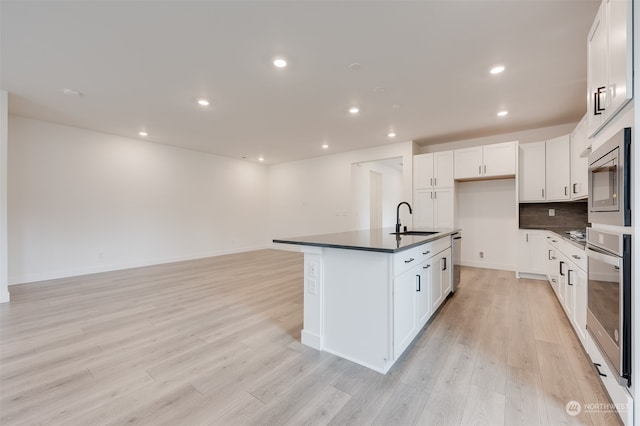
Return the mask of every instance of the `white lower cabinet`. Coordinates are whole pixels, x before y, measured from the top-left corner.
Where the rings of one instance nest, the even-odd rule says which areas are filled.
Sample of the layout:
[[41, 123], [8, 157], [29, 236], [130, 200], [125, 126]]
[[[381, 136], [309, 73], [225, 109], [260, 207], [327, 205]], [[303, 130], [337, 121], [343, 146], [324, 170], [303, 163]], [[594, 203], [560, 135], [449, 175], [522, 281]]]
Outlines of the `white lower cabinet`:
[[572, 320], [574, 328], [583, 345], [585, 345], [586, 341], [587, 296], [587, 286], [588, 280], [586, 272], [578, 268], [574, 270], [570, 270], [571, 274], [568, 278], [573, 294], [574, 311], [573, 313]]
[[451, 248], [449, 248], [440, 254], [440, 270], [439, 268], [441, 285], [442, 295], [443, 300], [451, 293], [452, 289], [452, 253]]
[[586, 256], [583, 250], [551, 234], [547, 239], [546, 257], [547, 256], [548, 279], [555, 292], [558, 299], [582, 344], [586, 346], [587, 286], [587, 271]]
[[430, 317], [432, 312], [430, 300], [431, 300], [430, 290], [432, 286], [432, 273], [433, 269], [431, 260], [419, 265], [419, 275], [417, 275], [418, 279], [416, 294], [417, 299], [416, 302], [416, 314], [418, 327], [422, 327], [427, 322]]
[[413, 339], [417, 332], [417, 315], [416, 317], [417, 293], [416, 289], [419, 276], [414, 269], [412, 269], [404, 273], [394, 279], [393, 291], [394, 299], [393, 303], [394, 317], [393, 329], [394, 337], [394, 354], [399, 354], [403, 352]]
[[[442, 239], [435, 242], [420, 246], [413, 250], [401, 255], [397, 255], [397, 266], [402, 267], [401, 272], [393, 279], [393, 353], [396, 360], [409, 345], [452, 290], [451, 251], [450, 242]], [[417, 264], [407, 269], [405, 262], [413, 259]]]
[[543, 275], [547, 275], [547, 255], [546, 251], [547, 237], [547, 232], [539, 230], [527, 230], [521, 229], [519, 235], [518, 253], [517, 269], [518, 273], [525, 273]]

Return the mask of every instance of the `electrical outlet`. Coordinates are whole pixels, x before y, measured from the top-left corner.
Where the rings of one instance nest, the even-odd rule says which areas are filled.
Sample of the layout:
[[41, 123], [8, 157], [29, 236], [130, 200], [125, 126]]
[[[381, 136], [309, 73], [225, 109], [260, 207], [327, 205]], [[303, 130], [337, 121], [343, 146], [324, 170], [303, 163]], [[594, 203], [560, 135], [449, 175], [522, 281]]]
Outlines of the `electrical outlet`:
[[555, 209], [549, 209], [549, 216], [551, 217], [555, 216]]
[[317, 276], [317, 263], [315, 262], [309, 262], [308, 265], [308, 273], [309, 277], [314, 278], [318, 277]]
[[307, 279], [307, 290], [309, 294], [315, 295], [317, 292], [316, 284], [316, 280], [314, 279]]
[[482, 251], [480, 251], [479, 254], [480, 259], [483, 259], [484, 257], [484, 252]]

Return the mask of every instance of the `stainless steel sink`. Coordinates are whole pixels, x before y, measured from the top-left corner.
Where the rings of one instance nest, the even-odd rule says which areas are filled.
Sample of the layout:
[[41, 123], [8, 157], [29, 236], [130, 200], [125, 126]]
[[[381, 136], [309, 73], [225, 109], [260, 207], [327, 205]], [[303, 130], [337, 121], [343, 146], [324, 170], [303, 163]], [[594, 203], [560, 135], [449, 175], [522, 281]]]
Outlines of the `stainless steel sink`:
[[438, 232], [428, 231], [403, 231], [405, 232], [394, 233], [396, 232], [390, 234], [395, 235], [407, 235], [426, 236], [435, 234]]

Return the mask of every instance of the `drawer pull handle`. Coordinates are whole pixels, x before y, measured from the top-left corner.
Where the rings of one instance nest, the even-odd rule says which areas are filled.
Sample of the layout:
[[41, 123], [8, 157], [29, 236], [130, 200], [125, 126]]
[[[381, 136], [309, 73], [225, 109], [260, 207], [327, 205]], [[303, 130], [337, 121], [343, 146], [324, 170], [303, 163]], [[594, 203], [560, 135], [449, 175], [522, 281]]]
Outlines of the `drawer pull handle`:
[[425, 265], [427, 266], [423, 266], [423, 270], [424, 268], [425, 270], [430, 268], [432, 266], [429, 264]]
[[421, 291], [421, 277], [420, 275], [416, 275], [417, 279], [417, 286], [416, 291], [419, 292]]
[[607, 375], [602, 373], [599, 368], [600, 366], [601, 368], [601, 364], [595, 363], [593, 363], [599, 375], [603, 377], [607, 377]]
[[574, 254], [575, 255], [572, 255], [573, 258], [578, 259], [582, 259], [582, 257]]
[[430, 251], [426, 251], [421, 253], [424, 255], [428, 255], [430, 252]]
[[415, 260], [414, 258], [410, 258], [410, 259], [404, 261], [404, 263], [409, 263]]

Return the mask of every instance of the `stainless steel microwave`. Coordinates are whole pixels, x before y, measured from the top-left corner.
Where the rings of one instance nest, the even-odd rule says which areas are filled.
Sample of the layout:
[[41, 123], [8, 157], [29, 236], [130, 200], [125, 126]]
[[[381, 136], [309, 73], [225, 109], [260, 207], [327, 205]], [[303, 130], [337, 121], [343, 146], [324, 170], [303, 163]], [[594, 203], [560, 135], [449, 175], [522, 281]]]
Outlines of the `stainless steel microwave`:
[[590, 223], [624, 226], [631, 226], [631, 128], [624, 128], [607, 141], [600, 147], [589, 155], [588, 189], [588, 219]]

